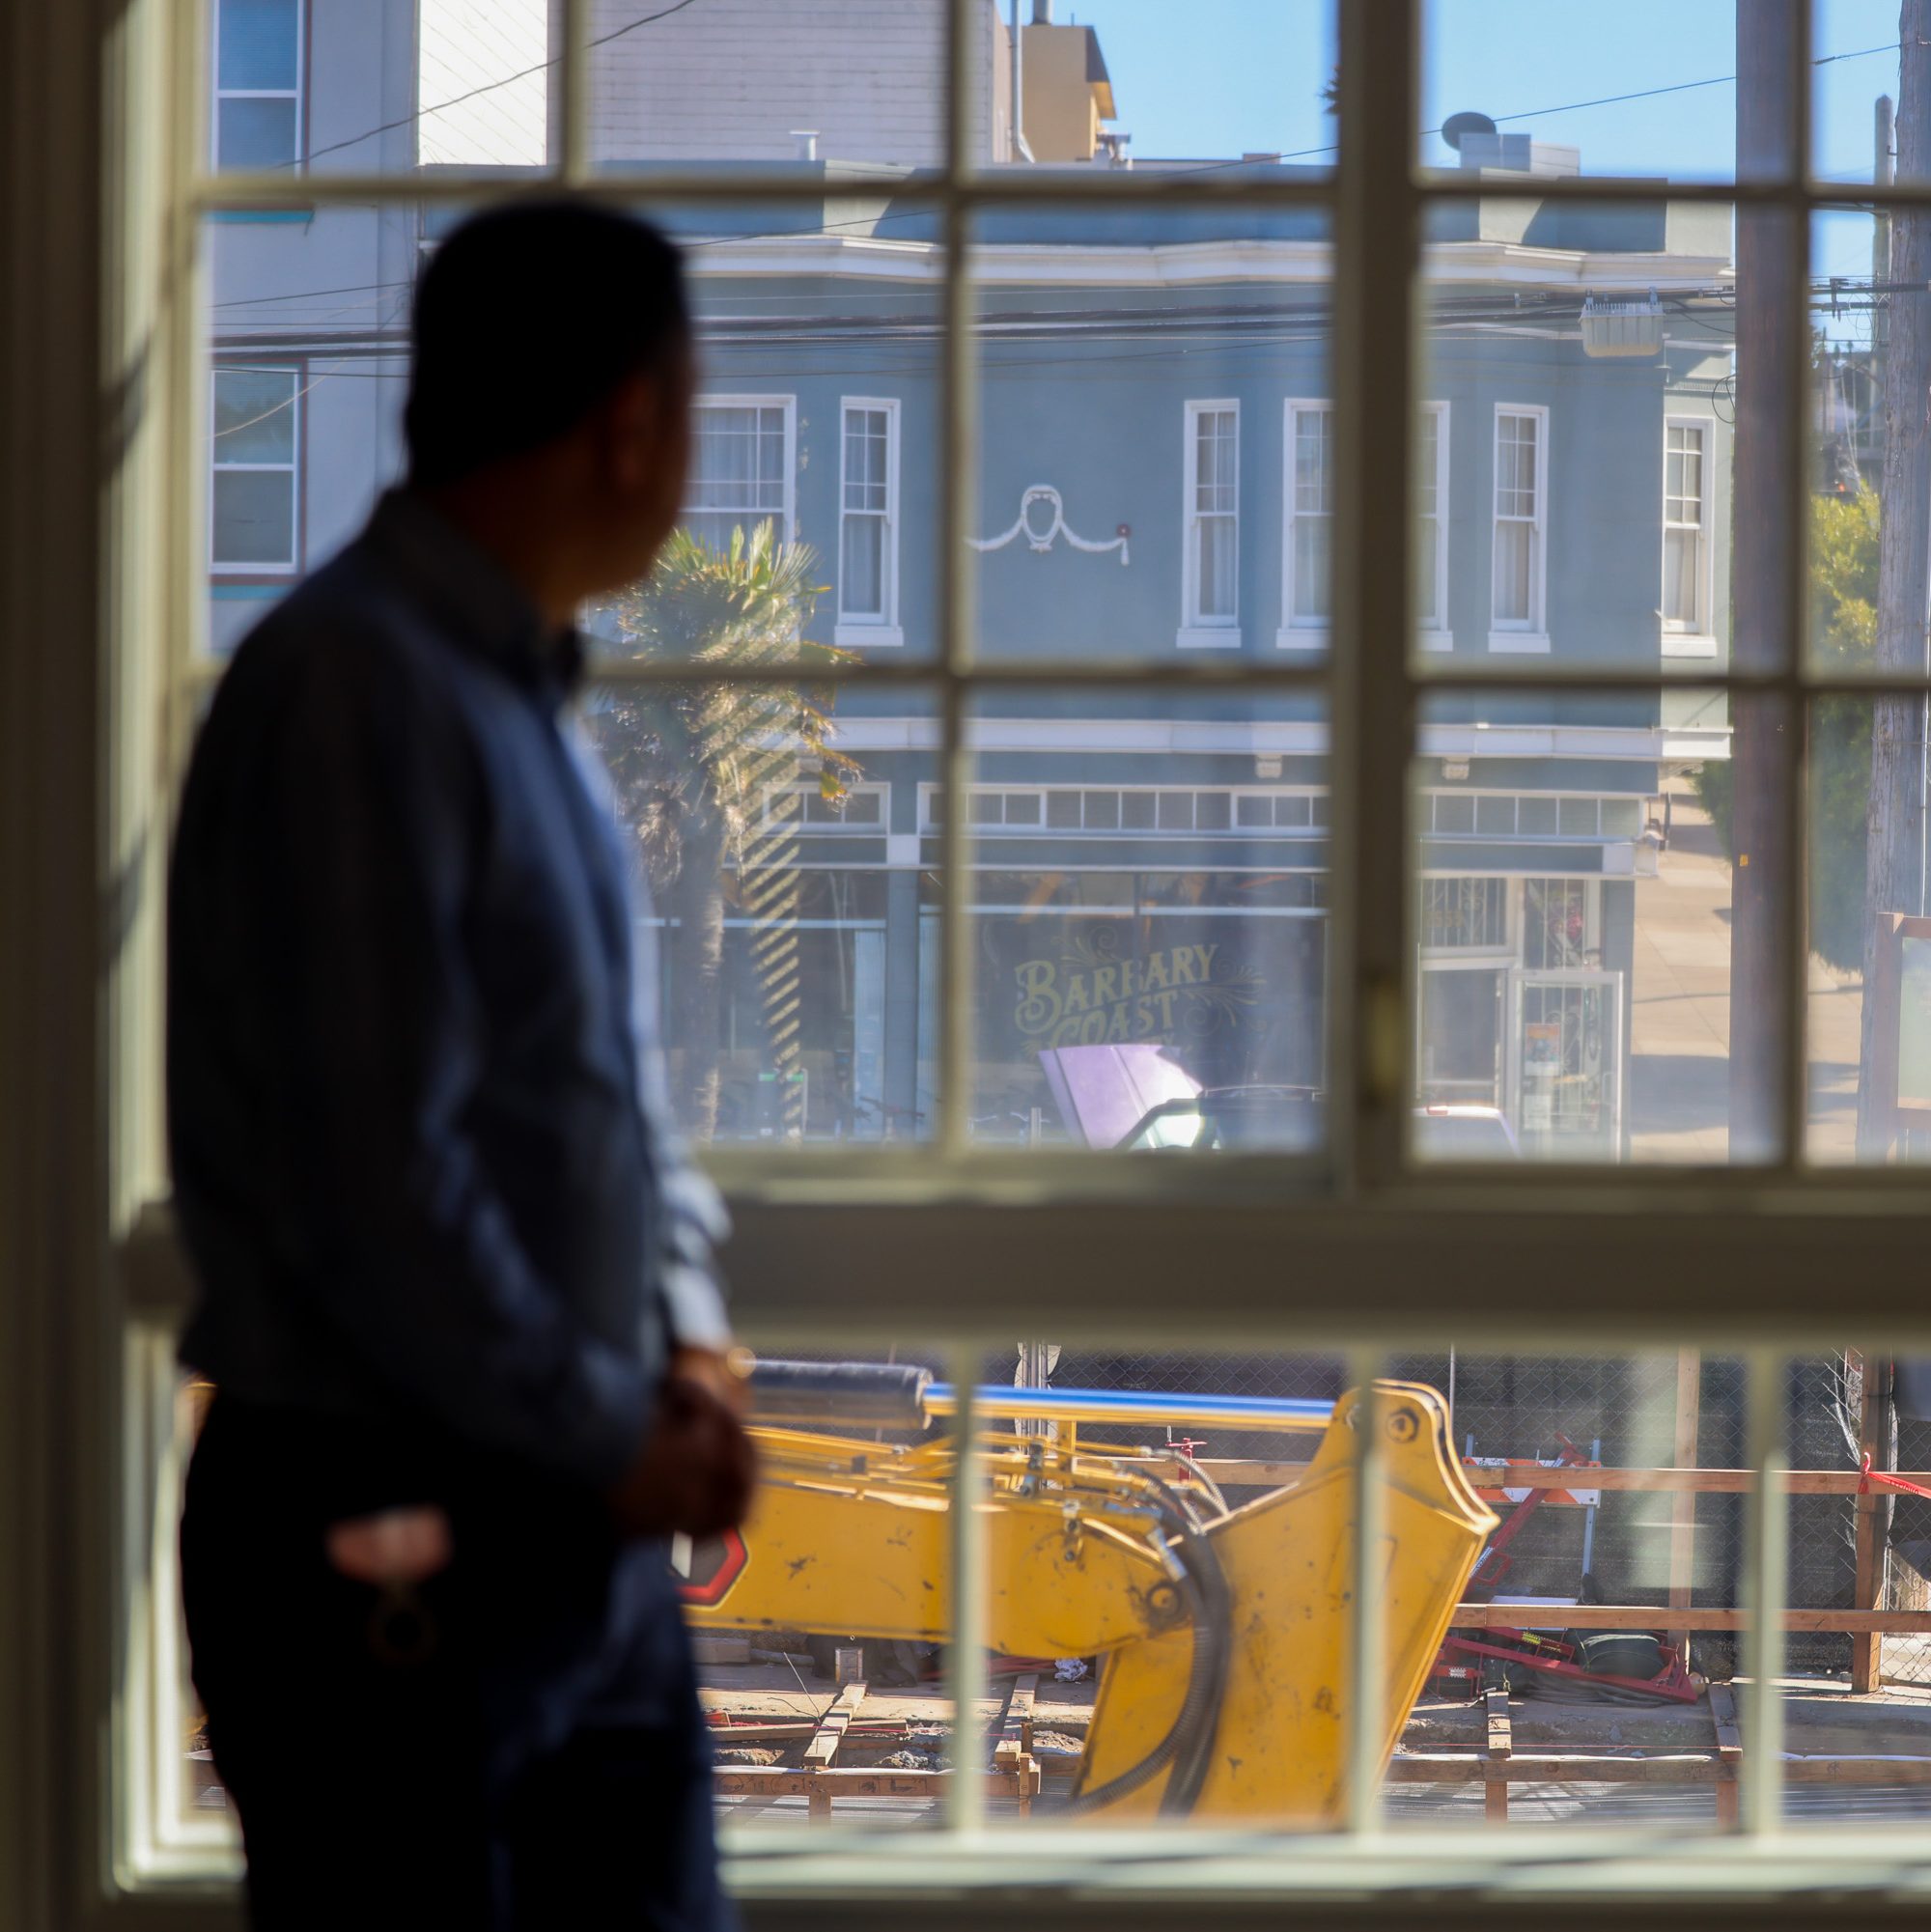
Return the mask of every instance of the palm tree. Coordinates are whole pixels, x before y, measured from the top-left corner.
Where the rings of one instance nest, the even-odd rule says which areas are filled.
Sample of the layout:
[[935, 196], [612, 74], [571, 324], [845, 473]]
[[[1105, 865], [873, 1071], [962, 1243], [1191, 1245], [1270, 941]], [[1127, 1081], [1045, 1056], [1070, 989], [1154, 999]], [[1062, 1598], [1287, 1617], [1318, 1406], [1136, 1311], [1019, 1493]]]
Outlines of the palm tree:
[[734, 683], [716, 677], [722, 671], [796, 666], [802, 678], [854, 655], [801, 636], [822, 587], [811, 582], [818, 561], [811, 546], [779, 543], [770, 521], [734, 531], [728, 551], [715, 550], [685, 531], [672, 534], [653, 573], [612, 604], [620, 655], [689, 668], [691, 682], [620, 689], [595, 718], [596, 732], [662, 918], [670, 996], [666, 1024], [675, 1109], [686, 1133], [701, 1140], [714, 1137], [719, 1109], [723, 941], [728, 890], [755, 924], [753, 946], [769, 1051], [784, 1097], [786, 1134], [802, 1133], [802, 1097], [788, 1076], [798, 1057], [799, 973], [796, 949], [798, 779], [810, 770], [824, 797], [838, 798], [857, 766], [832, 746], [835, 690], [820, 682]]

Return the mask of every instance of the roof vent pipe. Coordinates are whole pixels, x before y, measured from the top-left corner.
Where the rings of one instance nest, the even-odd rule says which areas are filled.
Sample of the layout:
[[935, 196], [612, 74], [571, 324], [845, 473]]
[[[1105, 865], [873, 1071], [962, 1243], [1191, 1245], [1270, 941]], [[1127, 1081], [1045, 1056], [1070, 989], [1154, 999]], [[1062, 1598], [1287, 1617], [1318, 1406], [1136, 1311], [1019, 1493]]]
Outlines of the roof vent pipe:
[[796, 158], [801, 161], [817, 161], [819, 130], [790, 129], [791, 137], [796, 143]]
[[1033, 0], [1033, 12], [1032, 24], [1036, 26], [1049, 26], [1053, 24], [1053, 14], [1052, 0]]

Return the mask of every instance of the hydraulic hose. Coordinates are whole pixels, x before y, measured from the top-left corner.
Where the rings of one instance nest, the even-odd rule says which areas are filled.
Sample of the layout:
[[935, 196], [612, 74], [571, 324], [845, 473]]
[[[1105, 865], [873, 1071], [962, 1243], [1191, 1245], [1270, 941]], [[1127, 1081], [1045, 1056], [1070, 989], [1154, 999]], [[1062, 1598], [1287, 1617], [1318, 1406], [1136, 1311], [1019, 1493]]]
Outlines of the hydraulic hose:
[[1216, 1553], [1173, 1491], [1148, 1474], [1141, 1478], [1159, 1498], [1163, 1525], [1182, 1557], [1181, 1594], [1189, 1611], [1193, 1639], [1188, 1685], [1179, 1711], [1164, 1737], [1148, 1754], [1105, 1783], [1076, 1798], [1068, 1806], [1069, 1815], [1094, 1811], [1133, 1794], [1169, 1765], [1175, 1766], [1160, 1802], [1163, 1815], [1185, 1815], [1194, 1808], [1211, 1764], [1230, 1666], [1231, 1592]]

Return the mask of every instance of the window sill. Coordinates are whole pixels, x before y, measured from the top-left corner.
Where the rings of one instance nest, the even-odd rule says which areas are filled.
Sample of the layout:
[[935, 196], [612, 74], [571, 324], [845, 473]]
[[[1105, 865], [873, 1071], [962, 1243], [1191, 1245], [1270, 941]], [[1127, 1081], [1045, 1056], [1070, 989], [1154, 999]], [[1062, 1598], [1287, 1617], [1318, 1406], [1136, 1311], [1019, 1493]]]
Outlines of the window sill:
[[1454, 633], [1448, 630], [1422, 629], [1416, 632], [1416, 649], [1425, 653], [1444, 654], [1453, 651]]
[[1182, 627], [1176, 636], [1176, 647], [1183, 650], [1239, 650], [1244, 637], [1239, 626], [1216, 626], [1212, 627]]
[[864, 623], [840, 622], [834, 627], [833, 641], [834, 649], [874, 649], [902, 648], [906, 642], [902, 627]]
[[1661, 655], [1664, 658], [1706, 660], [1716, 659], [1721, 654], [1720, 642], [1715, 636], [1677, 632], [1663, 632], [1661, 639]]
[[1276, 632], [1275, 646], [1277, 650], [1306, 653], [1317, 653], [1329, 649], [1329, 631], [1326, 626], [1296, 626], [1280, 628]]
[[1491, 630], [1488, 639], [1488, 647], [1491, 653], [1501, 655], [1550, 655], [1552, 648], [1551, 638], [1546, 632], [1509, 631]]

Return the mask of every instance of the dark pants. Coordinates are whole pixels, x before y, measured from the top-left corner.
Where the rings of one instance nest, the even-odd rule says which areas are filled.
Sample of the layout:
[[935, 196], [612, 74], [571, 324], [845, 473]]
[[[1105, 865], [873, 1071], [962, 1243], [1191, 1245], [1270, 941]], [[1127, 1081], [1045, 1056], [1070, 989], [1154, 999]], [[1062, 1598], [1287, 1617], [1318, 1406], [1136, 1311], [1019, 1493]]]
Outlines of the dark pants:
[[[339, 1932], [472, 1932], [618, 1926], [651, 1932], [726, 1932], [736, 1921], [715, 1879], [709, 1756], [683, 1623], [660, 1544], [620, 1545], [594, 1496], [450, 1447], [244, 1406], [218, 1396], [192, 1459], [182, 1535], [183, 1591], [196, 1687], [208, 1717], [213, 1757], [243, 1828], [252, 1923], [263, 1932], [297, 1927]], [[401, 1599], [336, 1574], [323, 1554], [328, 1525], [380, 1508], [436, 1503], [452, 1522], [455, 1559], [443, 1573]]]

